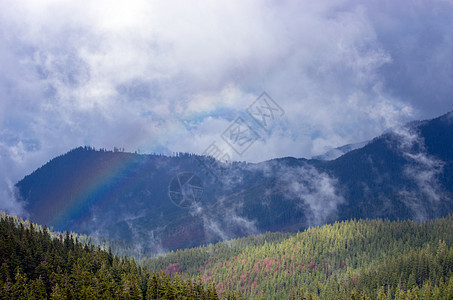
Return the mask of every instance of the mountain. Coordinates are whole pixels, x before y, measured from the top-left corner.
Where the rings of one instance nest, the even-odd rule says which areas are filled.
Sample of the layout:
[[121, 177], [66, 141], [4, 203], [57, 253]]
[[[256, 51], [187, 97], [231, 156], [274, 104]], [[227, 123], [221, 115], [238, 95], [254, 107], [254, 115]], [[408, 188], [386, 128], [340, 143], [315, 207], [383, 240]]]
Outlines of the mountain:
[[46, 227], [0, 212], [0, 299], [218, 299], [379, 299], [453, 299], [453, 217], [418, 222], [408, 221], [366, 220], [337, 222], [296, 233], [267, 233], [169, 253], [164, 256], [143, 259], [138, 263], [133, 259], [125, 257], [120, 258], [92, 244], [81, 242], [79, 234], [52, 232]]
[[226, 164], [207, 157], [185, 154], [169, 157], [158, 155], [142, 155], [117, 151], [100, 151], [87, 147], [80, 147], [52, 160], [16, 184], [32, 221], [52, 226], [56, 229], [99, 235], [134, 243], [138, 251], [157, 253], [268, 231], [296, 231], [312, 226], [353, 218], [425, 219], [444, 216], [453, 211], [453, 112], [432, 120], [415, 122], [391, 129], [362, 147], [351, 151], [334, 160], [327, 161], [287, 157], [256, 163], [235, 162]]
[[[91, 245], [84, 245], [67, 233], [64, 237], [52, 237], [47, 228], [5, 214], [0, 211], [0, 259], [2, 263], [0, 267], [0, 299], [214, 299], [219, 299], [217, 292], [211, 285], [178, 276], [170, 276], [163, 272], [153, 273], [139, 265], [131, 258], [114, 256], [111, 252], [95, 248]], [[237, 299], [233, 294], [228, 294], [229, 299]]]
[[[299, 299], [453, 299], [453, 216], [445, 218], [421, 222], [405, 221], [371, 220], [346, 221], [309, 229], [296, 234], [278, 233], [268, 233], [170, 253], [164, 256], [142, 260], [142, 263], [153, 271], [186, 272], [216, 283], [216, 289], [220, 295], [226, 290], [233, 290], [242, 294], [247, 299], [289, 299], [289, 295], [297, 295]], [[301, 297], [303, 291], [305, 298]]]
[[361, 148], [365, 146], [369, 141], [365, 141], [359, 143], [349, 144], [339, 147], [331, 149], [328, 151], [320, 155], [314, 156], [313, 155], [312, 159], [319, 160], [333, 160], [353, 150]]

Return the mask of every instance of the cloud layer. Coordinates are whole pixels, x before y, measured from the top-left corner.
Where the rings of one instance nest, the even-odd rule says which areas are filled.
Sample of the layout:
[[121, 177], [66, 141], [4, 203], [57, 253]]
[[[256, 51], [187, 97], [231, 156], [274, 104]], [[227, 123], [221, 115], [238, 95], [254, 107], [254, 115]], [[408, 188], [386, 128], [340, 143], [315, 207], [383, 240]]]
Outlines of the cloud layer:
[[111, 148], [115, 146], [142, 153], [183, 151], [201, 153], [214, 141], [221, 141], [220, 135], [237, 116], [243, 116], [247, 107], [265, 90], [285, 111], [285, 115], [274, 123], [271, 130], [259, 132], [260, 138], [241, 158], [230, 151], [234, 159], [257, 161], [279, 156], [310, 157], [331, 148], [372, 138], [387, 128], [411, 119], [432, 117], [452, 110], [453, 48], [453, 3], [449, 1], [317, 1], [259, 1], [223, 2], [198, 1], [187, 3], [172, 1], [15, 1], [3, 0], [0, 15], [0, 168], [0, 208], [19, 213], [21, 208], [12, 202], [12, 184], [54, 156], [80, 145]]

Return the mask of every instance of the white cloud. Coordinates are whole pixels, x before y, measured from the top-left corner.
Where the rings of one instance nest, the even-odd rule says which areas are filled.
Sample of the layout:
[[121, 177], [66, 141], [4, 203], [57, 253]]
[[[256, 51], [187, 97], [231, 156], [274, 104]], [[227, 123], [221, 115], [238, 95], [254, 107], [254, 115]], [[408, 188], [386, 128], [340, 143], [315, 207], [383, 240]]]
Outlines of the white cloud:
[[[414, 129], [409, 127], [399, 127], [392, 130], [396, 136], [398, 143], [399, 149], [408, 162], [404, 170], [404, 175], [415, 183], [418, 192], [403, 189], [400, 193], [403, 197], [403, 201], [413, 213], [418, 220], [424, 220], [429, 216], [426, 210], [427, 204], [431, 209], [436, 210], [441, 201], [445, 198], [445, 194], [438, 181], [438, 176], [442, 173], [445, 162], [427, 153], [424, 141]], [[426, 204], [425, 198], [429, 201]]]
[[[265, 90], [285, 109], [285, 115], [275, 123], [275, 127], [238, 159], [257, 161], [279, 156], [311, 157], [333, 147], [370, 139], [387, 128], [412, 118], [424, 116], [421, 112], [430, 105], [430, 116], [452, 108], [445, 95], [451, 95], [451, 61], [452, 21], [445, 13], [453, 4], [440, 1], [401, 2], [384, 5], [379, 0], [359, 4], [352, 0], [305, 2], [296, 1], [276, 2], [249, 1], [224, 3], [205, 1], [185, 3], [169, 1], [4, 1], [0, 13], [0, 68], [5, 71], [0, 74], [0, 142], [11, 155], [21, 144], [25, 145], [21, 164], [16, 164], [14, 156], [1, 156], [2, 164], [10, 165], [14, 174], [8, 177], [13, 183], [54, 156], [80, 145], [88, 144], [98, 147], [122, 147], [130, 151], [187, 151], [200, 153], [219, 136], [235, 117], [242, 114], [251, 102]], [[417, 95], [433, 93], [433, 106]], [[6, 142], [5, 132], [17, 138]], [[426, 32], [419, 30], [419, 23], [427, 26]], [[429, 43], [421, 43], [433, 35]], [[432, 75], [437, 81], [429, 80]]]
[[312, 166], [307, 165], [300, 167], [284, 167], [279, 170], [278, 178], [284, 191], [286, 192], [285, 196], [292, 201], [297, 201], [296, 205], [304, 211], [305, 216], [307, 224], [311, 226], [320, 225], [325, 223], [330, 220], [335, 218], [337, 212], [338, 206], [345, 203], [345, 200], [341, 194], [337, 179], [324, 172], [320, 172]]
[[219, 239], [226, 241], [230, 240], [239, 236], [250, 235], [255, 235], [259, 233], [255, 220], [250, 220], [242, 215], [243, 199], [240, 197], [234, 197], [235, 203], [231, 206], [225, 208], [224, 203], [225, 199], [221, 199], [216, 202], [214, 207], [204, 207], [199, 203], [190, 209], [190, 215], [196, 217], [201, 218], [207, 241]]

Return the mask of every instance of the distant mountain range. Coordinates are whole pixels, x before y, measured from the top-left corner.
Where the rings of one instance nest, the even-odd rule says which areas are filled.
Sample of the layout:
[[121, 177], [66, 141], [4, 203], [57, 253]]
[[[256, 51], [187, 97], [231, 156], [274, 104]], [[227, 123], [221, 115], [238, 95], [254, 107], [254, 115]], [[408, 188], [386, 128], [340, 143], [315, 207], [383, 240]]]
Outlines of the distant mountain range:
[[62, 230], [98, 235], [134, 242], [139, 250], [153, 253], [199, 245], [211, 242], [268, 231], [293, 231], [338, 220], [354, 218], [424, 219], [443, 216], [453, 212], [453, 112], [432, 120], [415, 122], [390, 130], [359, 148], [350, 151], [333, 160], [307, 159], [287, 157], [256, 163], [235, 162], [226, 164], [207, 157], [185, 154], [169, 157], [158, 155], [145, 155], [80, 147], [52, 160], [16, 184], [25, 204], [31, 220]]

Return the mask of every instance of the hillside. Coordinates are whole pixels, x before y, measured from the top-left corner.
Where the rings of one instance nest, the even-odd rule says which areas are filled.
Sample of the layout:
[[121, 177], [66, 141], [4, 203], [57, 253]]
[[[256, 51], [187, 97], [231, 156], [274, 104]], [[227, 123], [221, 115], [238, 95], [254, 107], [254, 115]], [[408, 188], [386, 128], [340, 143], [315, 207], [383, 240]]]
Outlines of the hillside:
[[[147, 269], [137, 265], [135, 261], [126, 257], [120, 258], [107, 251], [100, 250], [88, 245], [83, 245], [68, 234], [64, 237], [51, 237], [46, 227], [37, 226], [32, 223], [0, 213], [0, 299], [182, 299], [218, 299], [216, 291], [210, 286], [206, 286], [199, 281], [194, 281], [189, 278], [176, 275], [172, 277], [163, 272], [151, 273]], [[234, 300], [234, 295], [229, 296]]]
[[134, 259], [117, 256], [88, 244], [83, 246], [75, 234], [61, 234], [50, 232], [48, 228], [0, 213], [0, 299], [93, 299], [244, 299], [452, 299], [453, 292], [453, 216], [419, 223], [411, 221], [368, 220], [348, 221], [311, 228], [299, 233], [269, 233], [168, 253], [164, 256], [143, 259], [137, 264]]
[[351, 295], [362, 296], [372, 299], [451, 299], [453, 295], [453, 216], [444, 218], [420, 223], [409, 221], [369, 220], [349, 221], [313, 228], [293, 235], [272, 233], [254, 237], [249, 237], [216, 244], [168, 253], [165, 257], [161, 257], [143, 260], [144, 265], [156, 271], [161, 270], [168, 272], [190, 272], [199, 276], [204, 280], [213, 280], [220, 294], [225, 289], [241, 291], [246, 298], [267, 299], [286, 299], [291, 295], [303, 295], [317, 299], [350, 299]]
[[[16, 184], [32, 221], [50, 225], [57, 230], [65, 230], [122, 240], [135, 245], [137, 251], [147, 255], [270, 231], [294, 232], [309, 227], [352, 218], [388, 218], [392, 220], [410, 218], [418, 221], [445, 216], [453, 212], [453, 112], [435, 119], [412, 123], [392, 129], [371, 141], [362, 148], [353, 150], [334, 160], [328, 161], [299, 159], [287, 157], [256, 163], [235, 162], [227, 164], [216, 161], [212, 158], [186, 154], [169, 157], [158, 155], [142, 155], [117, 151], [96, 150], [89, 147], [80, 147], [52, 160]], [[171, 190], [179, 177], [193, 176], [198, 179], [197, 198], [188, 205], [179, 205], [184, 198], [171, 199]]]

